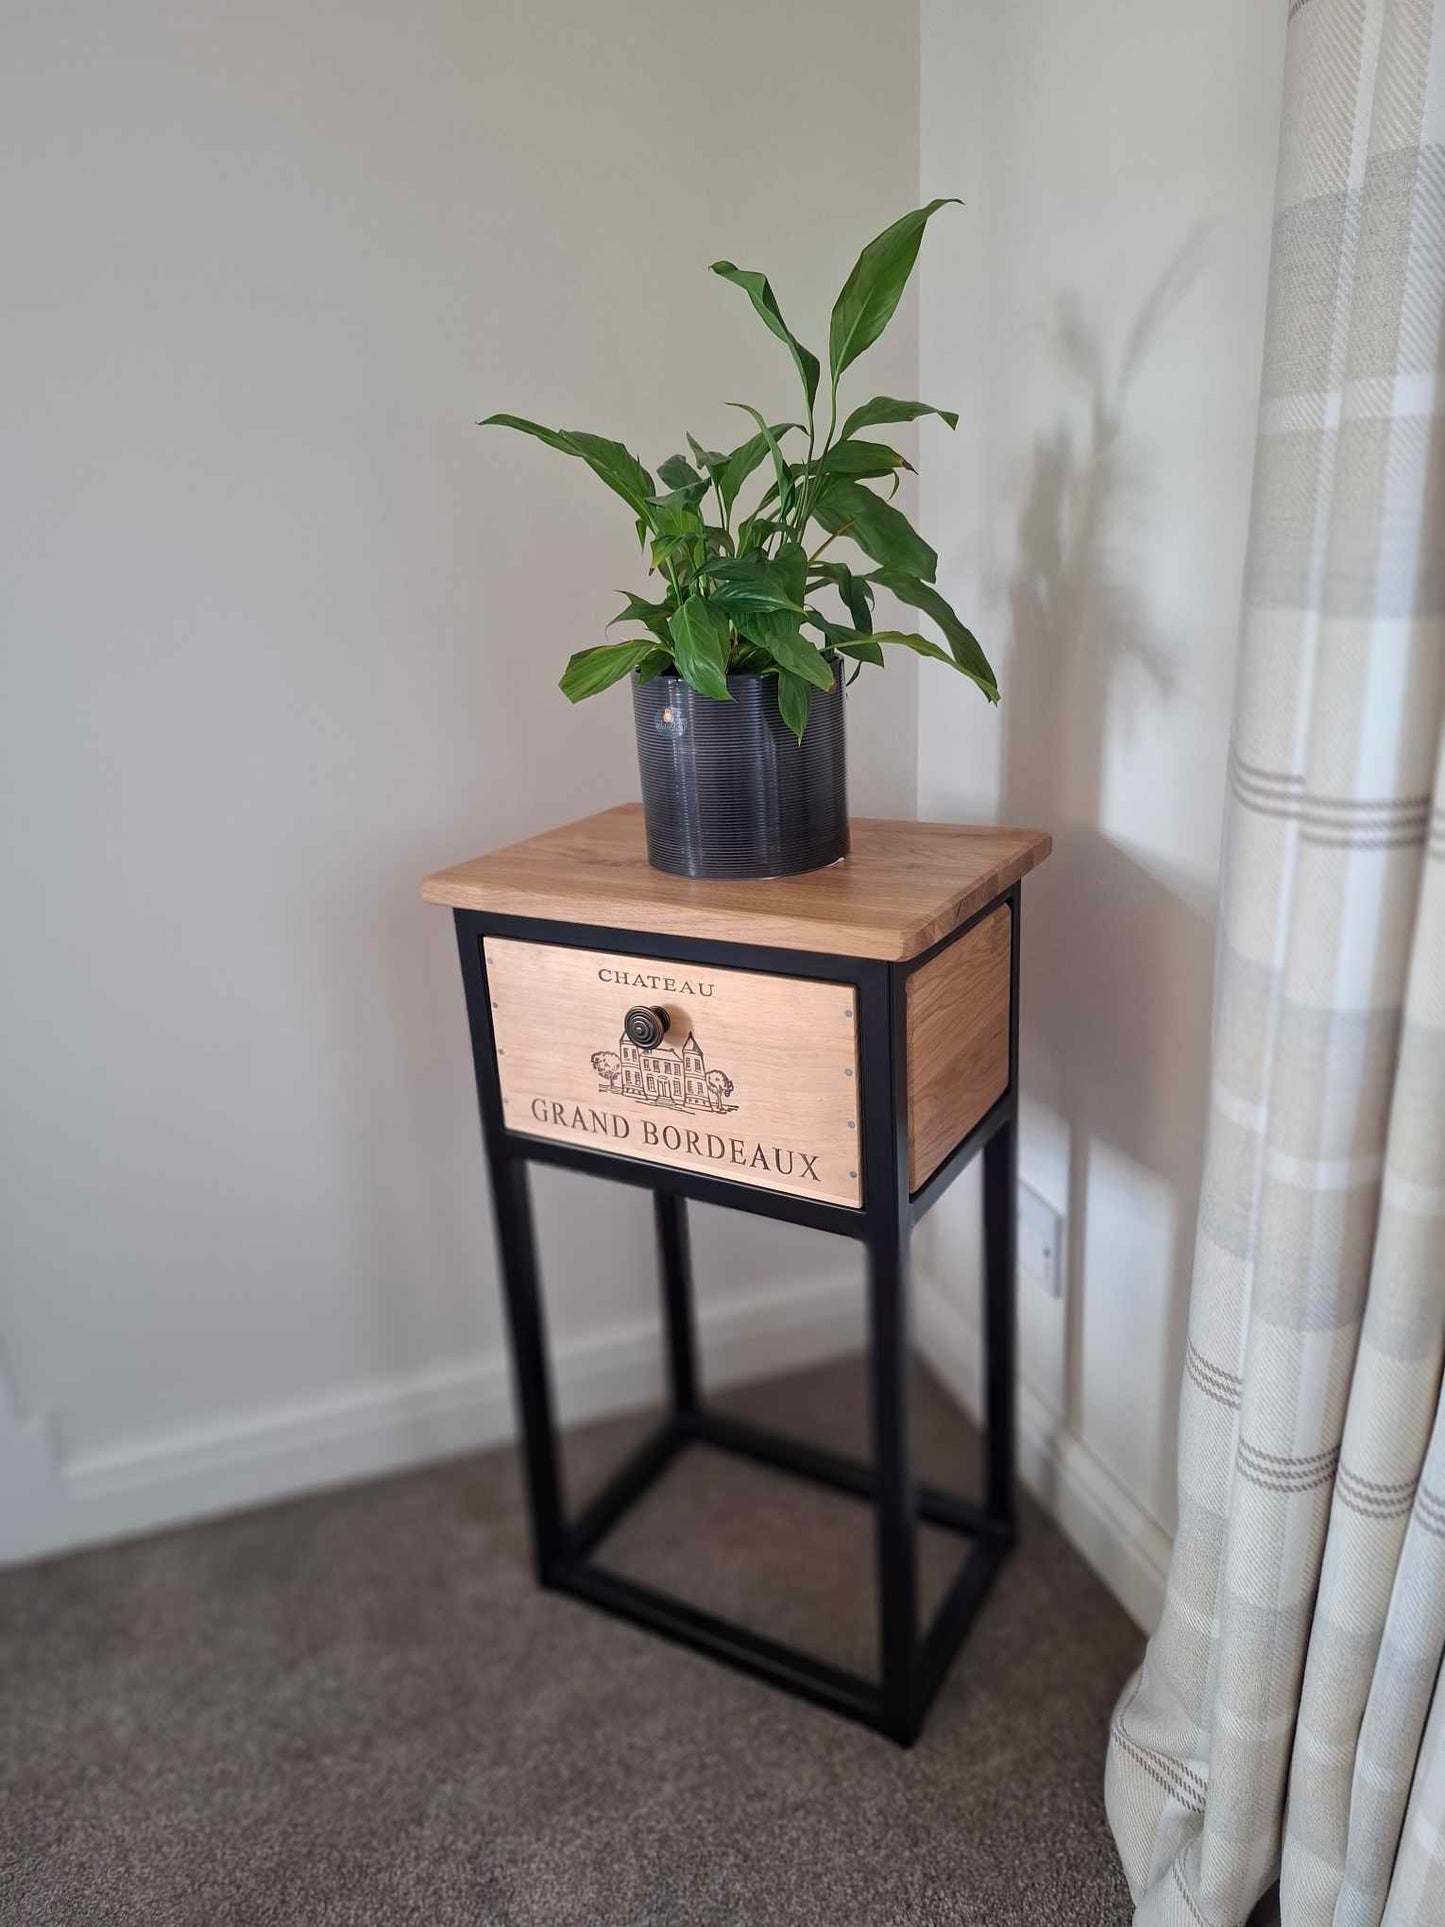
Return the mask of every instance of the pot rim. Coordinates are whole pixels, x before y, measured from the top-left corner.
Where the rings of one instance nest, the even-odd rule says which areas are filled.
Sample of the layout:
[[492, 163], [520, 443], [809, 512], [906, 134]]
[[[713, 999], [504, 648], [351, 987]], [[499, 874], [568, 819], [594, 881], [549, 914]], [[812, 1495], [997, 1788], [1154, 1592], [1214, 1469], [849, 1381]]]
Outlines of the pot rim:
[[[642, 684], [638, 671], [634, 669], [629, 676], [639, 690], [662, 683], [687, 689], [694, 701], [720, 703], [722, 699], [710, 697], [695, 689], [679, 672], [663, 670]], [[729, 673], [725, 679], [729, 685], [763, 683], [774, 677], [776, 672], [748, 671]], [[844, 688], [843, 678], [835, 673], [833, 688], [826, 690], [810, 684], [817, 696], [827, 699], [836, 693], [841, 696]]]

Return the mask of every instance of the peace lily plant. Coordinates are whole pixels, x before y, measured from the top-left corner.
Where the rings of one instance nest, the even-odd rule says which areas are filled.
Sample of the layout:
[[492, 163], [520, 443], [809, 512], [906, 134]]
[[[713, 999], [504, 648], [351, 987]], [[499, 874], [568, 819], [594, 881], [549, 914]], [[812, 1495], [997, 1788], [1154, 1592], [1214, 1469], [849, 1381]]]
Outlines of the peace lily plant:
[[[864, 431], [932, 415], [956, 428], [957, 414], [919, 402], [878, 395], [851, 410], [838, 428], [839, 380], [891, 321], [916, 260], [926, 223], [947, 201], [939, 199], [902, 217], [864, 247], [834, 304], [830, 322], [827, 428], [819, 441], [820, 361], [789, 330], [766, 275], [721, 260], [711, 270], [744, 291], [766, 327], [788, 347], [806, 402], [804, 422], [769, 422], [749, 403], [732, 403], [756, 423], [756, 432], [727, 454], [704, 447], [689, 433], [691, 460], [677, 452], [660, 464], [656, 480], [623, 443], [578, 430], [554, 430], [509, 414], [494, 414], [484, 424], [514, 428], [582, 461], [630, 508], [658, 590], [655, 599], [629, 593], [617, 622], [633, 623], [645, 634], [581, 650], [568, 663], [559, 687], [575, 703], [634, 673], [639, 682], [676, 674], [704, 698], [729, 701], [728, 676], [776, 676], [780, 717], [801, 745], [816, 690], [832, 690], [843, 659], [881, 666], [890, 645], [945, 664], [972, 680], [991, 702], [999, 701], [997, 680], [979, 643], [934, 585], [938, 556], [893, 503], [905, 456]], [[916, 632], [873, 627], [874, 598], [879, 587], [937, 624], [946, 647]], [[766, 485], [750, 510], [738, 514], [743, 487], [759, 469]], [[861, 552], [865, 565], [842, 560], [832, 546], [841, 540]]]

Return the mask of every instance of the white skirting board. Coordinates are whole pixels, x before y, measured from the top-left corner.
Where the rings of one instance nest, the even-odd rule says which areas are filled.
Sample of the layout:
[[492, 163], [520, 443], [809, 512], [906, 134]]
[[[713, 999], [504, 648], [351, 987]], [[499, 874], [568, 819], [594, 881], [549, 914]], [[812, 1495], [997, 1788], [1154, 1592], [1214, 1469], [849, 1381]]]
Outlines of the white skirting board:
[[8, 1374], [0, 1366], [0, 1564], [12, 1559], [36, 1556], [47, 1545], [47, 1535], [68, 1507], [69, 1498], [50, 1430], [43, 1417], [23, 1417], [15, 1403]]
[[[47, 1451], [27, 1505], [0, 1506], [0, 1565], [12, 1564], [401, 1470], [507, 1440], [514, 1431], [507, 1355], [500, 1350], [412, 1375], [349, 1386], [308, 1399], [241, 1413], [203, 1425], [169, 1429], [55, 1466]], [[698, 1308], [699, 1336], [708, 1384], [719, 1386], [780, 1373], [861, 1347], [864, 1309], [857, 1284], [813, 1277]], [[661, 1346], [656, 1323], [641, 1321], [556, 1345], [554, 1379], [560, 1419], [569, 1425], [646, 1404], [662, 1395]], [[33, 1455], [40, 1450], [44, 1427], [32, 1420], [22, 1429]], [[0, 1448], [4, 1447], [4, 1411], [0, 1409]]]
[[[401, 1470], [506, 1440], [514, 1430], [507, 1358], [499, 1352], [409, 1376], [349, 1387], [308, 1400], [244, 1413], [207, 1425], [170, 1430], [55, 1466], [39, 1422], [10, 1420], [9, 1430], [25, 1444], [32, 1467], [27, 1504], [0, 1505], [0, 1565], [12, 1564]], [[1139, 1624], [1149, 1630], [1159, 1617], [1169, 1553], [1169, 1539], [1082, 1443], [1064, 1432], [1057, 1417], [1024, 1387], [1019, 1401], [1019, 1461], [1022, 1480]], [[719, 1386], [769, 1376], [854, 1350], [864, 1341], [863, 1305], [855, 1284], [814, 1278], [699, 1309], [700, 1336], [709, 1384]], [[560, 1417], [573, 1424], [650, 1402], [662, 1393], [657, 1326], [640, 1322], [558, 1345], [555, 1377]], [[946, 1291], [922, 1272], [915, 1273], [914, 1337], [917, 1349], [965, 1411], [978, 1418], [982, 1360], [979, 1334]], [[16, 1469], [21, 1455], [0, 1454]]]
[[[1021, 1382], [1017, 1402], [1018, 1469], [1021, 1483], [1043, 1507], [1138, 1625], [1152, 1632], [1162, 1608], [1172, 1541], [1085, 1444], [1065, 1429], [1059, 1415]], [[981, 1417], [983, 1366], [981, 1334], [949, 1293], [922, 1268], [915, 1265], [913, 1343], [965, 1412], [977, 1422]]]

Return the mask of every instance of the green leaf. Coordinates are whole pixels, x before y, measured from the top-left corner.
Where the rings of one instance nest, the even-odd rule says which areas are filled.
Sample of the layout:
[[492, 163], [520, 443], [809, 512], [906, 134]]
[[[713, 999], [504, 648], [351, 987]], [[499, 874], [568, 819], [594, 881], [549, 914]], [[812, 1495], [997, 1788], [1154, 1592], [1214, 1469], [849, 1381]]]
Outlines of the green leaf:
[[887, 589], [901, 601], [930, 615], [938, 624], [948, 639], [956, 666], [972, 679], [992, 702], [1000, 700], [997, 679], [980, 644], [942, 595], [929, 584], [896, 567], [883, 567], [873, 572], [869, 579]]
[[917, 401], [900, 400], [885, 396], [878, 396], [856, 409], [845, 420], [839, 440], [847, 440], [864, 427], [912, 421], [926, 415], [937, 415], [952, 429], [956, 429], [958, 420], [957, 412], [935, 408]]
[[706, 479], [699, 477], [690, 483], [686, 483], [664, 493], [657, 493], [648, 498], [649, 507], [663, 506], [671, 508], [684, 507], [694, 507], [703, 500], [710, 486]]
[[646, 516], [648, 500], [654, 492], [654, 484], [648, 471], [623, 444], [579, 430], [566, 430], [566, 435], [574, 450], [602, 480], [632, 506], [639, 515]]
[[[891, 478], [892, 493], [896, 494], [900, 479], [897, 472], [901, 467], [914, 473], [912, 465], [899, 453], [882, 444], [864, 441], [840, 442], [815, 462], [790, 465], [789, 472], [796, 488], [806, 477], [817, 476], [825, 483], [831, 480]], [[758, 503], [761, 509], [778, 497], [775, 483]]]
[[627, 592], [620, 591], [626, 598], [624, 609], [608, 623], [609, 627], [623, 621], [639, 621], [664, 643], [671, 642], [667, 625], [674, 606], [669, 597], [654, 603]]
[[771, 332], [788, 346], [803, 384], [809, 409], [813, 407], [820, 375], [820, 365], [817, 358], [794, 337], [784, 321], [769, 282], [761, 272], [740, 270], [731, 262], [724, 260], [712, 264], [711, 271], [743, 289], [748, 295], [755, 309]]
[[866, 633], [872, 630], [872, 591], [867, 578], [857, 576], [844, 563], [818, 561], [812, 564], [814, 575], [833, 583], [848, 610], [856, 629]]
[[834, 678], [831, 670], [818, 651], [799, 631], [798, 618], [788, 610], [749, 615], [740, 619], [743, 633], [763, 650], [779, 667], [824, 690], [832, 688]]
[[673, 540], [683, 537], [694, 537], [702, 532], [703, 522], [698, 505], [708, 485], [700, 480], [694, 484], [682, 487], [665, 496], [653, 497], [648, 504], [653, 526], [659, 536]]
[[885, 660], [882, 648], [870, 638], [841, 642], [836, 645], [841, 653], [860, 662], [866, 662], [883, 668]]
[[778, 697], [780, 714], [785, 725], [801, 743], [810, 716], [811, 698], [809, 684], [800, 677], [781, 668], [778, 675]]
[[798, 424], [782, 423], [771, 428], [771, 443], [763, 433], [755, 435], [725, 457], [717, 481], [725, 515], [729, 516], [741, 486], [777, 444], [782, 435]]
[[810, 607], [804, 617], [804, 622], [818, 630], [824, 637], [829, 648], [837, 648], [854, 637], [856, 632], [825, 617], [818, 611]]
[[690, 567], [693, 554], [693, 549], [700, 533], [700, 528], [696, 530], [684, 530], [679, 533], [655, 537], [650, 546], [650, 563], [652, 572], [667, 567]]
[[790, 611], [796, 618], [802, 614], [801, 593], [793, 595], [793, 574], [785, 567], [752, 553], [735, 558], [715, 558], [705, 564], [705, 572], [715, 585], [712, 599], [731, 612], [754, 611]]
[[880, 477], [894, 474], [900, 467], [914, 473], [913, 466], [898, 452], [882, 443], [857, 439], [839, 439], [820, 460], [811, 465], [814, 472], [824, 476], [851, 479]]
[[617, 681], [659, 650], [656, 641], [649, 637], [616, 644], [595, 646], [573, 654], [558, 684], [564, 694], [574, 703], [599, 692]]
[[499, 425], [509, 427], [538, 439], [561, 452], [576, 456], [577, 452], [564, 431], [552, 430], [523, 418], [504, 413], [497, 413], [482, 420], [478, 425], [484, 426]]
[[753, 673], [758, 674], [777, 674], [777, 666], [766, 652], [740, 635], [734, 645], [730, 659], [729, 674]]
[[703, 448], [689, 432], [687, 440], [696, 459], [709, 476], [715, 479], [718, 473], [726, 465], [727, 457], [719, 452]]
[[901, 512], [855, 481], [842, 481], [828, 485], [813, 508], [813, 516], [825, 529], [834, 534], [844, 531], [875, 562], [900, 568], [913, 576], [932, 581], [937, 571], [937, 555], [915, 530]]
[[770, 562], [772, 571], [787, 593], [791, 607], [801, 610], [805, 591], [808, 564], [806, 554], [796, 541], [784, 541]]
[[658, 478], [671, 490], [697, 485], [705, 491], [708, 484], [681, 454], [670, 456], [659, 466]]
[[739, 556], [756, 553], [778, 529], [779, 525], [771, 518], [761, 513], [761, 503], [758, 509], [744, 520], [739, 529], [737, 541], [737, 549]]
[[827, 634], [830, 646], [840, 653], [881, 665], [883, 659], [879, 644], [885, 644], [906, 647], [913, 652], [956, 669], [960, 667], [951, 655], [937, 644], [919, 634], [894, 631], [880, 631], [864, 634], [832, 624], [810, 612], [810, 620]]
[[582, 459], [605, 484], [626, 501], [638, 517], [648, 521], [648, 503], [654, 492], [654, 483], [649, 473], [623, 444], [577, 430], [553, 431], [525, 419], [506, 414], [494, 414], [479, 425], [503, 425], [532, 436], [561, 451]]
[[844, 370], [881, 335], [895, 311], [916, 260], [927, 220], [949, 200], [937, 198], [922, 209], [911, 211], [886, 229], [864, 248], [837, 299], [831, 315], [829, 349], [833, 389]]
[[726, 676], [730, 640], [729, 622], [713, 602], [695, 594], [687, 599], [671, 619], [670, 628], [678, 670], [689, 683], [703, 695], [721, 700], [729, 700]]
[[817, 649], [798, 632], [794, 631], [791, 636], [776, 636], [769, 645], [769, 653], [778, 664], [780, 669], [825, 691], [833, 688], [834, 678], [832, 670]]
[[757, 422], [760, 435], [773, 461], [780, 505], [785, 513], [791, 505], [793, 497], [793, 487], [790, 470], [782, 456], [776, 432], [767, 425], [760, 413], [749, 404], [741, 403], [727, 404], [746, 412]]
[[903, 646], [924, 657], [942, 662], [951, 667], [958, 667], [951, 655], [937, 644], [918, 634], [892, 631], [876, 631], [869, 637], [854, 638], [853, 641]]

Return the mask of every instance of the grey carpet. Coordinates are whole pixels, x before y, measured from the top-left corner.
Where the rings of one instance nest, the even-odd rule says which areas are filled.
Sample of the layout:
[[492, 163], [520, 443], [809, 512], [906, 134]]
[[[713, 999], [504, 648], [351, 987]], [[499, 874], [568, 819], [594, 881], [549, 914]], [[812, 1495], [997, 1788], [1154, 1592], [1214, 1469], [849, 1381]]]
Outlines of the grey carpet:
[[[671, 1927], [699, 1923], [857, 1927], [1125, 1923], [1129, 1904], [1103, 1815], [1100, 1789], [1108, 1709], [1141, 1644], [1130, 1623], [1056, 1531], [1035, 1512], [912, 1752], [568, 1600], [534, 1590], [514, 1454], [503, 1450], [0, 1576], [0, 1920], [29, 1927], [261, 1927]], [[607, 1561], [851, 1665], [868, 1666], [872, 1648], [866, 1508], [709, 1452], [690, 1454], [604, 1548]], [[863, 1400], [859, 1364], [846, 1361], [718, 1402], [831, 1443], [856, 1443]], [[934, 1478], [973, 1465], [975, 1441], [936, 1386], [920, 1382], [919, 1461]], [[566, 1464], [578, 1497], [636, 1437], [637, 1422], [617, 1420], [572, 1435]], [[950, 1539], [929, 1533], [922, 1563], [930, 1595], [945, 1583]]]

